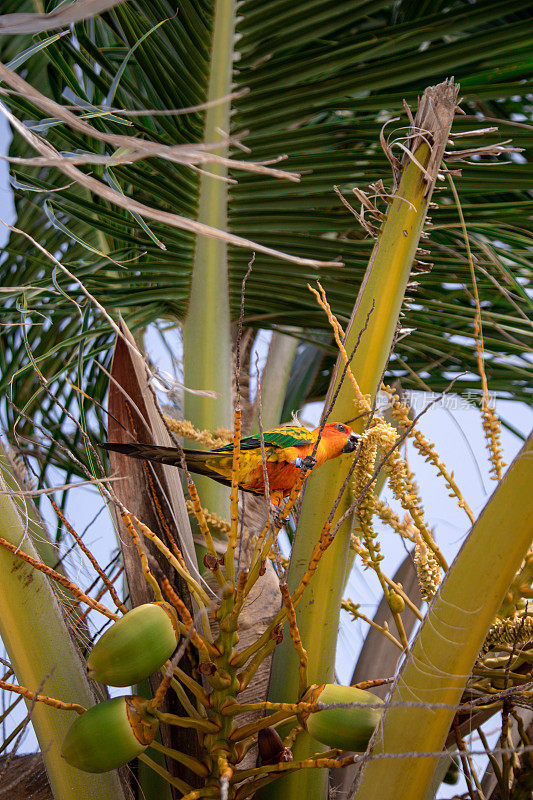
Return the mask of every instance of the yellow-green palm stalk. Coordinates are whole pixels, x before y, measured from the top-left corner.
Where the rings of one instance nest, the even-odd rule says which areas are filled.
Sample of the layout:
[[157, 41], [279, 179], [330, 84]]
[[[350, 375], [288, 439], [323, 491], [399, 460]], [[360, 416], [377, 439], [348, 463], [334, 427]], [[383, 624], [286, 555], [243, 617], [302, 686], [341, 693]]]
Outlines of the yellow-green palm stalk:
[[[16, 493], [27, 489], [17, 472], [16, 466], [0, 442], [0, 472], [8, 487], [14, 492], [13, 499], [20, 514], [27, 519], [29, 535], [40, 558], [47, 566], [53, 567], [57, 564], [58, 558], [57, 549], [53, 546], [47, 533], [42, 527], [42, 520], [32, 499]], [[61, 594], [69, 595], [61, 586]]]
[[[449, 709], [396, 705], [387, 709], [383, 717], [383, 725], [373, 751], [378, 753], [418, 752], [423, 753], [438, 752], [442, 749], [468, 676], [479, 653], [489, 627], [533, 539], [533, 500], [531, 489], [533, 478], [533, 435], [531, 435], [511, 466], [475, 524], [438, 592], [403, 668], [391, 697], [391, 703], [408, 702], [449, 704]], [[425, 800], [438, 759], [420, 756], [413, 759], [389, 759], [369, 761], [364, 769], [355, 800], [374, 800], [377, 785], [382, 797], [401, 797], [405, 800]]]
[[[213, 391], [217, 394], [216, 398], [189, 394], [185, 395], [185, 418], [191, 420], [197, 427], [213, 430], [219, 427], [230, 427], [232, 417], [232, 364], [227, 249], [226, 243], [218, 239], [203, 236], [197, 238], [196, 243], [191, 291], [186, 321], [183, 327], [185, 384], [192, 389]], [[235, 15], [235, 0], [222, 0], [216, 3], [207, 101], [219, 100], [230, 95]], [[200, 178], [197, 221], [223, 229], [227, 228], [228, 185], [223, 179], [227, 173], [226, 166], [215, 164], [207, 168], [214, 175], [202, 174]], [[221, 131], [229, 131], [230, 98], [226, 102], [222, 102], [207, 109], [205, 117], [204, 142], [209, 145], [221, 140]], [[221, 484], [200, 477], [196, 482], [204, 505], [214, 512], [223, 516], [227, 510], [228, 492]], [[222, 155], [227, 154], [227, 148], [221, 148], [218, 152]]]
[[[35, 504], [30, 497], [18, 494], [27, 488], [19, 473], [17, 466], [6, 452], [4, 448], [0, 443], [0, 473], [6, 482], [8, 488], [13, 491], [13, 499], [19, 514], [26, 520], [28, 533], [40, 560], [48, 567], [56, 568], [62, 573], [62, 568], [58, 563], [58, 549], [52, 543], [48, 532], [43, 526], [43, 521]], [[59, 584], [55, 584], [51, 587], [57, 594], [61, 603], [65, 603], [70, 606], [75, 599], [67, 588]], [[87, 631], [86, 622], [79, 620], [74, 636], [78, 644], [83, 648], [86, 642]], [[79, 619], [79, 615], [75, 610], [74, 615]]]
[[[81, 661], [67, 629], [57, 598], [44, 575], [2, 548], [0, 552], [0, 633], [19, 683], [34, 691], [85, 706], [92, 706], [94, 702]], [[61, 711], [37, 701], [32, 712], [32, 721], [45, 762], [55, 800], [92, 800], [105, 797], [111, 800], [123, 800], [124, 796], [116, 772], [99, 776], [86, 775], [70, 767], [60, 755], [60, 747], [66, 733], [75, 718], [74, 712]], [[38, 557], [26, 534], [26, 528], [12, 500], [6, 493], [5, 481], [0, 477], [0, 512], [1, 536], [33, 557]]]
[[[409, 139], [412, 156], [405, 159], [398, 188], [394, 193], [385, 221], [377, 239], [349, 324], [345, 346], [349, 355], [366, 323], [367, 328], [361, 339], [351, 365], [361, 391], [371, 402], [377, 392], [392, 344], [401, 308], [422, 232], [430, 199], [454, 116], [458, 87], [450, 81], [425, 91], [414, 125], [426, 132], [425, 140]], [[333, 676], [341, 597], [344, 585], [351, 525], [345, 523], [327, 551], [297, 611], [297, 618], [302, 641], [308, 653], [308, 682], [315, 683], [331, 682]], [[311, 553], [349, 469], [350, 460], [346, 458], [324, 466], [320, 474], [312, 475], [308, 481], [290, 565], [289, 586], [294, 591], [306, 569]], [[276, 701], [295, 701], [298, 693], [298, 660], [289, 636], [285, 636], [283, 643], [275, 652], [269, 699]], [[305, 770], [274, 782], [263, 794], [271, 798], [312, 796], [318, 800], [327, 794], [327, 774], [325, 770]], [[339, 393], [333, 413], [335, 419], [348, 419], [365, 409], [354, 405], [354, 390], [346, 379]], [[306, 758], [318, 749], [309, 738], [301, 735], [294, 748], [295, 759]], [[326, 409], [342, 374], [343, 363], [339, 357], [325, 405]], [[345, 511], [350, 501], [347, 492], [337, 511], [334, 521]]]
[[[264, 431], [280, 424], [284, 400], [292, 366], [298, 344], [298, 339], [274, 330], [269, 347], [267, 360], [262, 374], [261, 385], [262, 423]], [[259, 430], [257, 399], [256, 407], [251, 429], [255, 432]], [[251, 366], [255, 370], [255, 365]]]

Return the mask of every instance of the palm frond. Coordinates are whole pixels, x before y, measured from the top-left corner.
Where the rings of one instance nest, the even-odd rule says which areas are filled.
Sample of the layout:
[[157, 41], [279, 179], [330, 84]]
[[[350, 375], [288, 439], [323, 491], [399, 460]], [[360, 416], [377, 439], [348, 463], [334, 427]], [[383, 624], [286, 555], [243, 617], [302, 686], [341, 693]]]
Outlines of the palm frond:
[[[265, 162], [287, 156], [280, 166], [302, 174], [299, 184], [232, 170], [227, 221], [231, 232], [293, 255], [341, 263], [321, 268], [283, 263], [259, 253], [247, 289], [246, 323], [256, 327], [298, 328], [304, 340], [324, 331], [327, 323], [305, 286], [319, 277], [340, 320], [348, 320], [373, 243], [331, 191], [334, 184], [354, 203], [351, 189], [381, 180], [390, 186], [390, 166], [378, 140], [382, 126], [391, 145], [402, 135], [404, 122], [393, 121], [426, 85], [453, 73], [464, 89], [463, 116], [453, 130], [461, 135], [499, 120], [500, 131], [487, 134], [484, 145], [511, 138], [524, 151], [505, 164], [491, 156], [463, 164], [459, 190], [476, 263], [479, 292], [483, 302], [486, 369], [492, 391], [498, 396], [527, 399], [531, 325], [528, 318], [532, 235], [529, 155], [533, 138], [524, 101], [527, 80], [531, 78], [531, 8], [527, 0], [419, 4], [387, 0], [332, 3], [326, 0], [245, 0], [239, 7], [230, 135], [239, 140], [232, 153], [245, 160]], [[19, 68], [24, 78], [43, 93], [85, 115], [98, 131], [135, 136], [165, 145], [202, 143], [204, 111], [167, 112], [206, 103], [215, 2], [181, 2], [178, 14], [167, 0], [136, 0], [73, 27], [73, 31], [33, 53]], [[128, 212], [92, 195], [52, 168], [12, 166], [19, 226], [64, 263], [112, 315], [120, 308], [130, 329], [139, 331], [158, 318], [181, 319], [186, 315], [194, 253], [194, 234], [151, 221], [148, 229]], [[1, 269], [3, 287], [29, 285], [24, 306], [17, 291], [5, 304], [1, 354], [4, 395], [10, 384], [10, 363], [21, 369], [11, 384], [14, 404], [32, 415], [40, 402], [43, 426], [57, 426], [32, 370], [30, 354], [51, 386], [59, 379], [59, 365], [72, 364], [71, 383], [83, 382], [86, 393], [100, 403], [105, 393], [105, 375], [96, 363], [108, 364], [113, 332], [96, 308], [88, 310], [84, 327], [79, 309], [87, 302], [81, 291], [38, 252], [30, 241], [12, 234]], [[413, 332], [398, 341], [389, 374], [416, 388], [418, 375], [437, 392], [463, 371], [462, 390], [479, 391], [472, 336], [475, 311], [460, 226], [449, 190], [443, 182], [424, 260], [434, 264], [406, 303], [404, 325]], [[199, 172], [159, 157], [113, 167], [113, 175], [124, 194], [156, 208], [194, 218], [197, 211]], [[46, 117], [27, 97], [8, 92], [3, 99], [18, 117], [35, 126], [59, 152], [111, 155], [114, 148]], [[231, 312], [237, 317], [241, 282], [250, 254], [230, 247]], [[50, 35], [4, 37], [0, 43], [3, 63]], [[313, 394], [322, 393], [332, 361], [325, 343], [323, 368], [314, 383]], [[76, 408], [78, 393], [67, 384], [56, 385], [66, 409]], [[15, 135], [10, 154], [25, 157], [35, 154]], [[96, 164], [80, 168], [105, 181], [105, 166]], [[464, 136], [454, 149], [478, 145], [477, 136]], [[99, 436], [100, 424], [97, 413], [88, 422], [93, 433]], [[17, 413], [7, 407], [6, 416], [12, 424]], [[42, 206], [47, 199], [55, 224]]]

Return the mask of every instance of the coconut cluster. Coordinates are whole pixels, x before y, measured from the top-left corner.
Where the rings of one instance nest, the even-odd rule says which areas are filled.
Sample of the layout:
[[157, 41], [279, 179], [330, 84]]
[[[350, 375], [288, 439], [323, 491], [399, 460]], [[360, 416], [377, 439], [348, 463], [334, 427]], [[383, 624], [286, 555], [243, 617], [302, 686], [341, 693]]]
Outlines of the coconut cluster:
[[[142, 605], [130, 611], [110, 627], [95, 644], [87, 660], [87, 673], [92, 679], [113, 687], [133, 686], [153, 674], [165, 664], [176, 648], [179, 638], [179, 632], [175, 612], [168, 603], [155, 602]], [[62, 754], [68, 763], [86, 772], [98, 773], [116, 769], [141, 754], [153, 741], [158, 732], [159, 722], [146, 699], [132, 694], [107, 700], [89, 709], [76, 719], [68, 731], [62, 746]]]

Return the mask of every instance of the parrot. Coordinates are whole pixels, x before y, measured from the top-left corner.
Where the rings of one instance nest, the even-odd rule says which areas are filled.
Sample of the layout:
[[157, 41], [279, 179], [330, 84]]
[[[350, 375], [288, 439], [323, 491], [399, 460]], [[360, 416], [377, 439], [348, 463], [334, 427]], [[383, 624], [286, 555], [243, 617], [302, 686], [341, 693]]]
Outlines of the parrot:
[[[302, 467], [314, 470], [329, 460], [342, 454], [354, 452], [361, 438], [345, 423], [329, 423], [324, 426], [314, 457], [312, 453], [320, 431], [320, 427], [310, 430], [302, 426], [279, 427], [264, 432], [263, 437], [271, 503], [277, 505], [289, 495]], [[231, 486], [233, 451], [233, 442], [208, 451], [183, 449], [187, 466], [191, 472], [207, 476], [221, 483]], [[264, 495], [265, 489], [261, 444], [259, 434], [242, 438], [238, 478], [239, 489], [258, 495]], [[101, 445], [106, 450], [118, 452], [131, 457], [180, 467], [181, 461], [179, 448], [137, 443], [108, 443]]]

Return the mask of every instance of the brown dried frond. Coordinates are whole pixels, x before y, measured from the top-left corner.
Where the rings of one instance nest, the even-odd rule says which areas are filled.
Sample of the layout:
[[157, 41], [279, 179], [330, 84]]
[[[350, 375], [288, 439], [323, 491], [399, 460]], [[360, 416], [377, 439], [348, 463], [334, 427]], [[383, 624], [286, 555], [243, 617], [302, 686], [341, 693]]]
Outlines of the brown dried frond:
[[375, 216], [378, 212], [376, 207], [371, 204], [366, 194], [361, 190], [354, 188], [353, 192], [357, 198], [361, 203], [361, 208], [360, 212], [357, 212], [341, 193], [337, 186], [334, 186], [334, 190], [337, 195], [343, 204], [353, 215], [358, 221], [361, 226], [372, 238], [376, 238], [378, 230], [375, 225], [369, 223], [365, 216], [365, 210], [369, 211], [371, 216]]
[[[523, 148], [519, 148], [510, 146], [512, 140], [508, 139], [501, 142], [488, 145], [469, 148], [462, 150], [451, 150], [445, 152], [445, 156], [446, 162], [464, 162], [468, 163], [472, 156], [491, 156], [496, 157], [505, 154], [518, 153], [523, 152]], [[497, 128], [487, 128], [487, 129], [462, 133], [461, 136], [481, 135], [492, 132], [497, 131]], [[449, 144], [453, 145], [454, 140], [459, 134], [451, 134]]]
[[454, 83], [453, 78], [433, 87], [429, 87], [425, 90], [418, 107], [413, 124], [408, 135], [408, 150], [403, 157], [404, 164], [415, 153], [420, 144], [425, 141], [430, 143], [431, 149], [431, 156], [425, 171], [428, 192], [433, 185], [441, 167], [442, 157], [448, 137], [449, 126], [443, 125], [443, 120], [448, 117], [453, 118], [459, 92], [459, 85]]
[[[73, 129], [118, 148], [128, 148], [128, 161], [156, 156], [167, 157], [171, 160], [197, 166], [207, 163], [217, 163], [223, 166], [261, 173], [298, 182], [299, 176], [246, 160], [236, 161], [197, 146], [194, 155], [189, 145], [166, 146], [146, 139], [106, 133], [92, 126], [80, 117], [70, 112], [67, 108], [42, 94], [19, 75], [0, 64], [1, 79], [12, 89], [21, 93], [44, 112], [60, 119]], [[9, 119], [12, 125], [21, 135], [44, 159], [44, 163], [51, 163], [73, 181], [97, 195], [126, 210], [136, 212], [147, 218], [168, 224], [174, 227], [209, 235], [219, 240], [254, 251], [276, 256], [300, 265], [311, 267], [337, 266], [337, 262], [320, 262], [313, 259], [302, 258], [278, 251], [221, 229], [211, 227], [192, 219], [144, 204], [107, 185], [90, 174], [82, 171], [71, 163], [69, 158], [60, 154], [51, 144], [37, 136], [6, 108], [2, 111]]]

